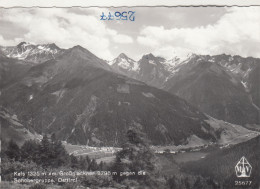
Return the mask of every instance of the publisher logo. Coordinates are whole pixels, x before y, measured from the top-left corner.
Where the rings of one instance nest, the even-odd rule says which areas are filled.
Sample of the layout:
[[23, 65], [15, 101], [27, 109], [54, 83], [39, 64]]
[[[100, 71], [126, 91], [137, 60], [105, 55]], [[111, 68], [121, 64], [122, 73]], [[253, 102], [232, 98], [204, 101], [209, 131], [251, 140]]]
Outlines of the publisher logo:
[[250, 177], [252, 169], [252, 167], [244, 156], [243, 156], [236, 165], [235, 168], [236, 176], [239, 177], [243, 178], [246, 177]]

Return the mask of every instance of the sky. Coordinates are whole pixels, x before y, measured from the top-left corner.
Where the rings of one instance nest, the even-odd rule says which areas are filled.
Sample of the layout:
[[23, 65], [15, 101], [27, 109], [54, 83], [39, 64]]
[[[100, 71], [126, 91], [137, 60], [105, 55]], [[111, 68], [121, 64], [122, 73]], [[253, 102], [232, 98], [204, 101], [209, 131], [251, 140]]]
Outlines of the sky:
[[[70, 48], [76, 45], [80, 45], [95, 54], [102, 59], [111, 60], [116, 57], [121, 53], [124, 53], [135, 60], [139, 60], [144, 54], [152, 53], [155, 55], [170, 59], [176, 56], [183, 57], [191, 53], [212, 55], [226, 53], [224, 54], [239, 55], [245, 57], [251, 56], [260, 58], [260, 6], [256, 7], [133, 7], [111, 8], [12, 8], [8, 9], [0, 8], [0, 46], [13, 46], [18, 44], [23, 41], [35, 44], [39, 44], [54, 43], [62, 48]], [[103, 11], [106, 16], [110, 12], [113, 14], [118, 11], [134, 11], [135, 21], [125, 20], [100, 20]]]

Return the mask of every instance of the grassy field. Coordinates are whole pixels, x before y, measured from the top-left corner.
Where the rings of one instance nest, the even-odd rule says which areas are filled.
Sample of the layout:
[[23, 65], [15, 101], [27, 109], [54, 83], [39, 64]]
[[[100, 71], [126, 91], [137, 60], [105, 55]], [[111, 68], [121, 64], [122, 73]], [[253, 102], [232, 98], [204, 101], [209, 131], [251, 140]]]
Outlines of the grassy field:
[[[65, 147], [68, 152], [68, 153], [72, 154], [76, 156], [88, 156], [92, 159], [96, 159], [97, 163], [99, 163], [102, 161], [108, 163], [112, 162], [115, 158], [115, 154], [118, 149], [119, 151], [119, 148], [107, 147], [94, 147], [77, 145], [65, 144]], [[205, 157], [209, 152], [194, 151], [188, 152], [181, 151], [177, 153], [177, 149], [175, 148], [170, 148], [173, 146], [161, 147], [155, 147], [155, 146], [152, 148], [155, 152], [156, 150], [163, 151], [166, 149], [175, 150], [176, 154], [171, 154], [172, 158], [177, 164], [182, 163], [184, 163], [190, 161], [194, 161], [199, 160]], [[166, 164], [162, 161], [160, 161], [162, 165]], [[171, 164], [171, 162], [166, 161], [166, 158], [165, 161], [169, 164]]]
[[195, 161], [205, 158], [205, 156], [209, 153], [203, 152], [186, 152], [184, 153], [179, 153], [175, 155], [173, 155], [173, 159], [178, 163], [185, 163], [191, 161]]
[[[120, 150], [120, 148], [110, 147], [95, 147], [80, 145], [74, 145], [66, 143], [64, 143], [65, 148], [69, 154], [72, 154], [76, 156], [88, 156], [92, 159], [97, 159], [104, 158], [113, 157], [118, 150]], [[102, 159], [101, 161], [103, 161]]]
[[199, 160], [205, 157], [208, 153], [200, 152], [183, 152], [185, 153], [171, 154], [157, 154], [157, 156], [156, 156], [158, 161], [157, 162], [161, 170], [161, 174], [166, 175], [172, 175], [181, 174], [180, 168], [180, 164], [188, 162], [195, 161]]

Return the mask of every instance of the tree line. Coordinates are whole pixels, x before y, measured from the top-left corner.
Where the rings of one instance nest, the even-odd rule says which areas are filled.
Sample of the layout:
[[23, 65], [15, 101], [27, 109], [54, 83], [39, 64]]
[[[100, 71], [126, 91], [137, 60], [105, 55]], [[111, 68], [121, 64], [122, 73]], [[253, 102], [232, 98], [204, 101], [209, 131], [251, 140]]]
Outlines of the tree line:
[[[177, 175], [171, 175], [165, 176], [161, 174], [160, 166], [154, 153], [150, 148], [149, 142], [145, 134], [140, 129], [132, 128], [127, 131], [126, 136], [127, 142], [122, 146], [122, 150], [117, 153], [115, 159], [112, 163], [108, 164], [103, 163], [97, 164], [96, 160], [92, 159], [92, 161], [88, 156], [82, 157], [84, 156], [77, 157], [73, 155], [69, 155], [66, 151], [61, 141], [56, 139], [55, 135], [53, 135], [49, 138], [45, 134], [40, 142], [33, 140], [28, 140], [20, 147], [12, 140], [6, 143], [2, 143], [3, 147], [1, 152], [2, 162], [1, 166], [2, 170], [3, 180], [11, 181], [13, 172], [18, 170], [25, 171], [40, 170], [50, 170], [54, 169], [59, 170], [70, 170], [109, 171], [118, 174], [114, 174], [109, 176], [87, 176], [80, 178], [80, 182], [63, 186], [69, 189], [73, 189], [79, 186], [99, 188], [98, 187], [124, 188], [124, 189], [128, 188], [157, 189], [157, 188], [164, 189], [221, 189], [220, 185], [215, 180], [187, 174]], [[127, 172], [135, 173], [130, 175], [122, 174]], [[38, 189], [37, 183], [33, 189]], [[145, 174], [138, 175], [140, 171]], [[46, 188], [44, 184], [40, 186]]]
[[[5, 176], [12, 174], [15, 169], [19, 170], [19, 167], [23, 167], [22, 164], [27, 166], [30, 164], [37, 168], [46, 169], [53, 168], [51, 169], [60, 168], [67, 168], [81, 170], [94, 171], [103, 169], [105, 164], [102, 161], [99, 165], [95, 159], [91, 159], [87, 156], [83, 156], [77, 157], [73, 155], [69, 155], [66, 150], [61, 141], [56, 139], [56, 138], [53, 134], [50, 139], [45, 134], [40, 142], [35, 140], [31, 140], [25, 141], [23, 145], [20, 147], [12, 140], [7, 142], [2, 140], [2, 149], [1, 153], [2, 165], [1, 164], [2, 170], [3, 180], [5, 180]], [[16, 165], [14, 164], [19, 164], [18, 168], [11, 168], [11, 164]], [[8, 162], [10, 166], [8, 168]]]

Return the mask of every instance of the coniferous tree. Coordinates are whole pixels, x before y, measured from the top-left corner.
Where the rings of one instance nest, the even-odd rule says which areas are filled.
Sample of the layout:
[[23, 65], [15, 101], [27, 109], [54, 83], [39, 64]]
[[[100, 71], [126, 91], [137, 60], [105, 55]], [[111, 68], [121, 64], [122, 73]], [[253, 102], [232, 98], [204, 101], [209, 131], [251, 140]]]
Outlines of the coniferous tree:
[[30, 140], [26, 141], [25, 142], [21, 148], [21, 160], [24, 161], [32, 161], [36, 162], [37, 154], [39, 153], [38, 151], [40, 146], [38, 145], [36, 141]]
[[54, 161], [53, 159], [53, 164], [55, 167], [59, 167], [68, 163], [68, 155], [63, 145], [62, 146], [62, 142], [58, 140], [57, 140], [53, 142], [53, 147], [52, 151], [53, 157]]
[[42, 164], [43, 167], [47, 167], [51, 165], [51, 160], [50, 162], [51, 156], [51, 145], [46, 134], [45, 134], [42, 139], [39, 152], [40, 152], [38, 160], [38, 163]]
[[176, 189], [176, 184], [177, 186], [176, 181], [176, 180], [174, 176], [170, 178], [167, 183], [168, 183], [169, 188], [172, 189]]
[[104, 169], [104, 162], [102, 160], [99, 165], [99, 170], [103, 171]]
[[[113, 179], [120, 182], [127, 178], [132, 179], [151, 188], [157, 187], [158, 182], [155, 176], [156, 171], [155, 162], [155, 155], [151, 150], [149, 146], [149, 142], [146, 137], [146, 135], [142, 132], [140, 128], [132, 127], [127, 132], [127, 141], [122, 147], [123, 149], [116, 154], [116, 159], [112, 167], [112, 171], [119, 174], [113, 176]], [[120, 176], [119, 173], [121, 172], [133, 172], [136, 174], [129, 176]], [[145, 173], [144, 175], [138, 175], [139, 170]]]
[[79, 162], [80, 165], [80, 169], [83, 170], [88, 170], [89, 166], [89, 163], [85, 157], [81, 156], [80, 157]]
[[[0, 141], [1, 139], [1, 150], [0, 154], [1, 152], [1, 158], [2, 156], [3, 155], [7, 155], [5, 153], [8, 148], [8, 142], [5, 140], [1, 138]], [[0, 134], [0, 136], [1, 136], [1, 135]]]
[[20, 149], [18, 145], [12, 140], [10, 140], [8, 144], [8, 146], [6, 152], [7, 157], [16, 161], [18, 161], [20, 158]]
[[85, 158], [88, 165], [89, 166], [91, 162], [91, 158], [90, 160], [89, 156], [86, 156]]
[[198, 177], [195, 182], [193, 186], [193, 189], [203, 189], [203, 185], [200, 177]]
[[73, 168], [79, 168], [80, 167], [78, 159], [76, 157], [72, 155], [70, 155], [70, 166]]
[[91, 171], [95, 171], [98, 170], [98, 165], [95, 159], [92, 159], [91, 163], [90, 164], [89, 168]]
[[186, 177], [184, 181], [184, 186], [185, 184], [186, 189], [190, 189], [191, 187], [189, 181], [190, 180]]
[[56, 134], [54, 132], [51, 136], [51, 142], [53, 143], [57, 141]]

